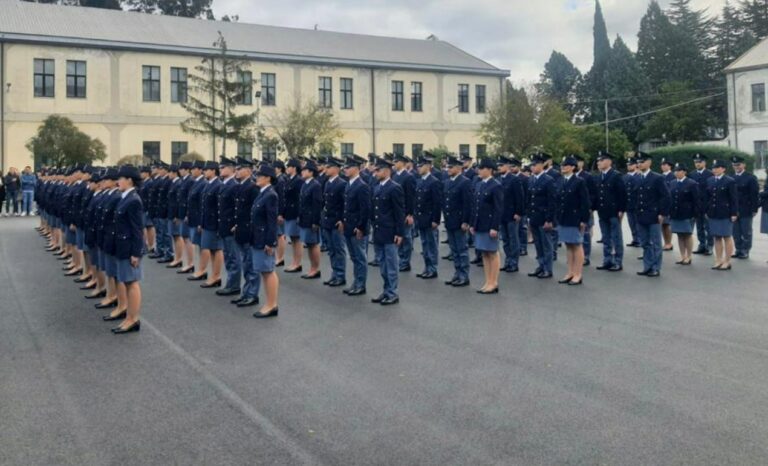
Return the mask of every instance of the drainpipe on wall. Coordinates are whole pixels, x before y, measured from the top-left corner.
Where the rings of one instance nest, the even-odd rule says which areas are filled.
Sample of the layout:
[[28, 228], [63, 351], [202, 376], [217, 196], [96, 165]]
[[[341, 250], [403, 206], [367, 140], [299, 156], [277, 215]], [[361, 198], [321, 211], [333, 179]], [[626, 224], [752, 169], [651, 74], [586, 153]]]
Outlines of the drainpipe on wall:
[[737, 106], [736, 102], [737, 102], [736, 88], [735, 83], [736, 73], [731, 73], [731, 79], [733, 98], [733, 105], [734, 127], [734, 137], [735, 149], [739, 151], [738, 134], [738, 123]]
[[5, 77], [5, 42], [0, 41], [0, 173], [5, 172], [5, 101], [6, 88]]
[[374, 69], [371, 67], [370, 72], [371, 81], [370, 79], [371, 91], [371, 112], [372, 146], [372, 153], [376, 154], [376, 129], [375, 106], [375, 92]]

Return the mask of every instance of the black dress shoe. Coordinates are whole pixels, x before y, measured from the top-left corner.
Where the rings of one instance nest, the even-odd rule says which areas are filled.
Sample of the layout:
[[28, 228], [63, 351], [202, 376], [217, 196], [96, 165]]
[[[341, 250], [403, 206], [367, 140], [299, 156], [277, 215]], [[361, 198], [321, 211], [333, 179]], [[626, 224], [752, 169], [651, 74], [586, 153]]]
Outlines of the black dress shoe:
[[385, 296], [383, 294], [371, 299], [372, 304], [373, 303], [381, 303], [381, 301], [385, 299]]
[[302, 272], [303, 269], [302, 266], [298, 266], [297, 268], [291, 269], [285, 268], [284, 271], [286, 273], [297, 273]]
[[405, 265], [407, 266], [402, 266], [399, 268], [399, 272], [407, 272], [412, 270], [410, 265]]
[[173, 259], [171, 258], [163, 258], [159, 260], [156, 262], [159, 264], [165, 264], [173, 262]]
[[470, 264], [474, 265], [481, 264], [482, 262], [482, 258], [476, 258], [471, 261], [470, 260]]
[[711, 250], [707, 250], [707, 251], [703, 253], [703, 255], [708, 256], [712, 256], [712, 252]]
[[609, 270], [614, 266], [611, 264], [602, 264], [604, 265], [597, 266], [596, 269], [597, 270]]
[[536, 278], [541, 279], [549, 279], [553, 278], [553, 274], [551, 273], [545, 273], [543, 272], [536, 277]]
[[642, 276], [646, 276], [651, 272], [648, 270], [643, 270], [645, 271], [641, 271], [637, 272], [637, 275]]
[[583, 277], [581, 280], [577, 281], [572, 281], [568, 282], [568, 286], [578, 286], [583, 284]]
[[506, 272], [508, 268], [509, 267], [504, 266], [502, 267], [500, 267], [499, 271], [502, 272]]
[[380, 305], [384, 306], [393, 305], [399, 303], [399, 297], [389, 297], [385, 298], [380, 301]]
[[102, 291], [94, 295], [89, 295], [85, 296], [85, 299], [98, 299], [106, 297], [106, 290], [102, 290]]
[[379, 262], [374, 260], [375, 261], [372, 261], [368, 262], [368, 265], [374, 267], [379, 267], [380, 265], [380, 263]]
[[140, 321], [137, 321], [129, 327], [124, 329], [119, 327], [112, 329], [112, 333], [117, 335], [120, 334], [124, 334], [134, 332], [139, 332], [140, 330]]
[[238, 288], [224, 288], [226, 289], [221, 289], [216, 291], [215, 294], [219, 296], [228, 296], [239, 295], [241, 290]]
[[658, 271], [650, 271], [645, 275], [648, 277], [655, 278], [653, 277], [658, 277], [660, 276], [660, 272]]
[[528, 254], [528, 252], [526, 251], [521, 251], [519, 255], [522, 256], [527, 256]]
[[194, 267], [192, 267], [188, 269], [182, 269], [177, 271], [176, 273], [179, 274], [185, 274], [194, 273]]
[[701, 255], [706, 253], [706, 249], [703, 249], [701, 248], [694, 251], [693, 250], [693, 254], [700, 255]]
[[305, 274], [301, 275], [301, 278], [310, 280], [311, 279], [319, 279], [321, 276], [321, 271], [320, 273], [319, 271], [314, 274], [310, 275], [311, 274]]
[[357, 296], [361, 295], [366, 294], [366, 288], [359, 288], [351, 290], [346, 294], [349, 296]]
[[249, 307], [255, 305], [259, 303], [259, 299], [257, 297], [255, 298], [248, 298], [241, 300], [237, 303], [237, 307]]
[[284, 260], [282, 260], [278, 262], [275, 265], [275, 267], [283, 267], [285, 263]]
[[200, 285], [201, 288], [213, 288], [220, 287], [222, 283], [221, 279], [219, 279], [209, 284], [207, 282]]
[[279, 307], [276, 307], [266, 313], [258, 312], [254, 313], [253, 316], [255, 318], [269, 318], [278, 316], [279, 311]]
[[481, 294], [498, 294], [499, 292], [499, 288], [497, 287], [491, 290], [476, 290], [476, 293]]
[[455, 278], [452, 278], [452, 279], [444, 281], [444, 284], [447, 285], [451, 285], [459, 279]]
[[607, 270], [611, 272], [616, 272], [624, 270], [623, 269], [623, 267], [619, 265], [613, 265]]
[[527, 276], [532, 277], [536, 277], [542, 273], [542, 270], [540, 269], [536, 269], [535, 271], [527, 274]]
[[433, 279], [438, 277], [438, 273], [436, 272], [431, 272], [427, 273], [423, 273], [420, 278], [425, 279]]
[[583, 263], [583, 266], [586, 267], [590, 266], [591, 263], [589, 259], [585, 259]]
[[454, 287], [465, 287], [470, 285], [470, 281], [468, 280], [457, 280], [452, 283], [453, 288]]
[[97, 309], [105, 309], [117, 306], [117, 301], [116, 299], [108, 303], [104, 304], [100, 303], [95, 304], [94, 307]]
[[151, 253], [146, 257], [149, 259], [157, 259], [163, 256], [154, 252], [152, 253]]
[[87, 286], [79, 287], [80, 290], [91, 290], [96, 288], [96, 283], [93, 284], [89, 286]]
[[240, 297], [236, 297], [238, 298], [231, 299], [230, 302], [232, 304], [237, 304], [244, 300], [244, 298]]
[[452, 260], [452, 255], [448, 254], [450, 255], [441, 256], [442, 259], [445, 260]]
[[208, 277], [207, 272], [201, 275], [197, 276], [194, 275], [187, 278], [188, 281], [200, 281], [207, 280]]
[[572, 278], [570, 278], [566, 279], [558, 280], [558, 283], [561, 284], [567, 284], [571, 282], [572, 280]]
[[519, 272], [519, 268], [517, 267], [507, 267], [504, 271], [507, 273], [515, 273]]
[[166, 268], [171, 269], [180, 268], [184, 265], [182, 263], [178, 263], [176, 264], [172, 264], [166, 265]]
[[104, 321], [115, 321], [123, 319], [125, 319], [127, 315], [127, 311], [124, 311], [119, 314], [113, 317], [109, 315], [103, 316], [102, 319]]
[[327, 285], [330, 287], [337, 287], [346, 285], [346, 281], [337, 279], [338, 280], [331, 280]]
[[82, 278], [78, 278], [73, 281], [76, 283], [85, 283], [90, 281], [91, 279], [91, 277], [89, 275], [88, 277]]

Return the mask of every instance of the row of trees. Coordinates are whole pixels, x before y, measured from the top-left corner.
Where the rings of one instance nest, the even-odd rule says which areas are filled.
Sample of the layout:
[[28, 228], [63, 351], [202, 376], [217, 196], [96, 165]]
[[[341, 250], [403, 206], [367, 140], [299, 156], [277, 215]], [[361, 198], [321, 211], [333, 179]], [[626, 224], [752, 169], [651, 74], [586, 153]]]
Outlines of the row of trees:
[[[192, 18], [215, 19], [211, 6], [213, 0], [22, 0], [28, 2], [48, 4], [54, 4], [109, 9], [135, 11], [153, 14], [160, 14]], [[236, 21], [239, 17], [226, 15], [220, 18], [225, 21]]]

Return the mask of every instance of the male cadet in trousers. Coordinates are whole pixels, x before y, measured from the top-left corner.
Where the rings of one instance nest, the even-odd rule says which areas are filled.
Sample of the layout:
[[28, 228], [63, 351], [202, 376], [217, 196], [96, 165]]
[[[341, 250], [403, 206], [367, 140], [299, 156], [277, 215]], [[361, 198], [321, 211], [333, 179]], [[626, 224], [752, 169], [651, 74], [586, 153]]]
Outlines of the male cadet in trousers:
[[[558, 192], [560, 190], [563, 180], [562, 174], [554, 166], [554, 161], [551, 155], [546, 153], [540, 152], [539, 155], [544, 161], [544, 169], [543, 173], [551, 178], [555, 181], [555, 185]], [[553, 261], [557, 261], [557, 251], [560, 246], [559, 233], [557, 226], [557, 215], [555, 215], [552, 229], [547, 231], [552, 240], [553, 250]]]
[[241, 186], [235, 177], [236, 161], [221, 155], [220, 166], [220, 175], [223, 181], [218, 191], [218, 233], [223, 242], [224, 265], [227, 275], [223, 288], [216, 291], [216, 295], [223, 296], [230, 296], [239, 295], [241, 291], [242, 258], [232, 230], [235, 225], [235, 199]]
[[470, 285], [469, 274], [469, 250], [467, 240], [467, 236], [472, 218], [472, 211], [474, 203], [472, 184], [462, 173], [462, 162], [456, 157], [448, 156], [446, 161], [447, 165], [447, 176], [444, 181], [443, 192], [443, 210], [445, 226], [447, 232], [448, 240], [455, 271], [452, 279], [445, 281], [445, 284], [457, 287], [462, 287]]
[[383, 281], [383, 293], [370, 301], [384, 305], [391, 305], [399, 302], [398, 289], [398, 247], [402, 244], [407, 226], [405, 222], [406, 213], [404, 196], [402, 187], [391, 179], [393, 163], [379, 157], [376, 162], [376, 177], [379, 183], [374, 187], [372, 217], [374, 248]]
[[557, 187], [555, 181], [550, 177], [543, 173], [544, 161], [540, 156], [534, 155], [531, 160], [531, 169], [532, 175], [529, 179], [529, 196], [527, 213], [529, 218], [530, 226], [536, 250], [537, 268], [527, 276], [545, 279], [553, 278], [553, 251], [554, 247], [549, 230], [553, 229], [557, 203]]
[[[698, 247], [692, 254], [711, 255], [714, 242], [713, 238], [710, 234], [708, 220], [705, 213], [706, 209], [702, 208], [696, 218], [696, 230], [698, 242]], [[707, 159], [706, 155], [698, 153], [693, 156], [695, 170], [689, 173], [688, 177], [697, 182], [699, 186], [699, 192], [703, 201], [706, 192], [707, 180], [714, 175], [707, 167]]]
[[498, 162], [500, 175], [499, 180], [502, 186], [503, 198], [503, 209], [501, 217], [500, 231], [505, 255], [505, 260], [500, 270], [509, 273], [518, 272], [519, 268], [520, 244], [519, 228], [525, 212], [525, 194], [523, 186], [523, 180], [513, 174], [511, 170], [513, 166], [519, 166], [520, 162], [512, 157], [500, 156]]
[[240, 296], [230, 301], [240, 307], [248, 307], [259, 304], [260, 274], [254, 266], [252, 254], [252, 233], [251, 210], [254, 202], [259, 193], [259, 189], [251, 179], [253, 172], [253, 163], [245, 158], [237, 157], [238, 170], [236, 174], [240, 187], [235, 193], [234, 206], [234, 221], [233, 232], [242, 262], [242, 267], [244, 279]]
[[642, 276], [653, 277], [659, 277], [663, 256], [661, 227], [665, 219], [669, 216], [671, 200], [667, 181], [665, 176], [651, 171], [652, 160], [650, 156], [642, 152], [637, 152], [636, 157], [640, 171], [636, 194], [637, 194], [637, 226], [643, 252], [643, 270], [637, 273]]
[[343, 226], [344, 206], [344, 195], [348, 184], [339, 176], [341, 161], [328, 156], [325, 161], [327, 179], [323, 191], [323, 205], [320, 223], [322, 236], [324, 236], [332, 270], [331, 277], [322, 283], [331, 287], [346, 286], [346, 252], [344, 242]]
[[411, 260], [413, 249], [414, 223], [415, 190], [416, 186], [416, 178], [408, 171], [406, 166], [410, 159], [401, 154], [395, 154], [393, 158], [394, 164], [394, 172], [392, 175], [392, 180], [401, 186], [404, 195], [405, 215], [405, 223], [403, 239], [398, 251], [399, 259], [399, 271], [404, 272], [411, 270]]
[[598, 213], [599, 221], [603, 244], [603, 264], [597, 267], [598, 270], [604, 270], [615, 272], [623, 270], [623, 262], [624, 248], [621, 222], [626, 209], [626, 187], [621, 176], [613, 167], [613, 156], [606, 152], [600, 151], [597, 157], [597, 165], [600, 173], [596, 175], [597, 192], [595, 209]]
[[344, 235], [348, 252], [353, 266], [353, 284], [342, 291], [349, 296], [358, 296], [366, 293], [367, 273], [367, 255], [369, 224], [371, 217], [371, 195], [369, 186], [360, 175], [360, 167], [365, 163], [365, 159], [352, 154], [345, 159], [345, 173], [349, 181], [346, 185], [344, 195], [344, 212], [343, 221], [340, 228]]
[[155, 161], [156, 173], [153, 184], [149, 194], [150, 198], [150, 215], [156, 230], [156, 253], [147, 257], [154, 259], [158, 259], [158, 263], [166, 263], [171, 262], [170, 257], [172, 248], [168, 228], [166, 216], [167, 210], [167, 192], [169, 187], [170, 181], [167, 176], [169, 166], [161, 161]]
[[189, 226], [191, 243], [198, 247], [198, 256], [199, 264], [197, 268], [193, 266], [187, 271], [192, 272], [196, 272], [186, 280], [195, 281], [207, 279], [207, 272], [202, 266], [202, 249], [200, 248], [202, 236], [200, 232], [202, 193], [206, 183], [202, 170], [204, 166], [204, 162], [200, 161], [195, 161], [191, 170], [191, 175], [193, 183], [189, 191], [187, 210], [187, 222]]
[[626, 210], [628, 222], [631, 233], [632, 241], [625, 246], [629, 247], [639, 247], [640, 245], [637, 229], [636, 213], [637, 207], [637, 201], [636, 192], [639, 181], [639, 174], [637, 170], [637, 161], [631, 157], [627, 161], [627, 172], [623, 177], [626, 186], [627, 196], [627, 205]]
[[432, 173], [432, 160], [422, 155], [416, 161], [419, 177], [416, 181], [414, 215], [415, 225], [418, 230], [422, 248], [422, 254], [425, 266], [423, 271], [416, 276], [423, 279], [432, 279], [438, 276], [438, 261], [439, 227], [441, 219], [442, 195], [442, 184]]
[[179, 220], [181, 228], [181, 235], [183, 255], [182, 266], [177, 273], [188, 273], [192, 271], [194, 267], [194, 246], [191, 240], [190, 233], [190, 228], [187, 219], [189, 192], [195, 181], [190, 172], [193, 166], [192, 161], [182, 161], [179, 166], [179, 172], [181, 179], [180, 185], [177, 192], [177, 197], [178, 211], [176, 216]]
[[588, 224], [584, 232], [583, 250], [584, 254], [584, 266], [589, 266], [591, 262], [592, 238], [592, 232], [594, 225], [594, 210], [595, 200], [597, 196], [597, 188], [595, 180], [593, 176], [589, 171], [584, 169], [585, 165], [585, 159], [580, 155], [577, 154], [573, 156], [577, 161], [577, 169], [576, 176], [583, 179], [586, 183], [587, 188], [590, 196], [590, 212]]
[[750, 251], [752, 247], [753, 233], [753, 218], [760, 207], [759, 196], [759, 186], [757, 178], [752, 174], [745, 171], [746, 166], [743, 158], [736, 156], [731, 160], [734, 171], [734, 179], [736, 183], [738, 194], [738, 218], [734, 224], [733, 233], [735, 248], [735, 252], [731, 257], [739, 259], [748, 259]]
[[285, 235], [290, 239], [293, 253], [291, 265], [285, 268], [285, 273], [297, 273], [302, 271], [302, 257], [303, 251], [298, 220], [300, 209], [300, 194], [304, 181], [300, 175], [301, 165], [299, 159], [291, 158], [286, 165], [286, 179], [284, 189], [284, 201], [279, 203], [283, 211], [279, 211], [278, 222], [283, 222]]
[[[524, 213], [519, 223], [518, 235], [520, 250], [520, 256], [528, 256], [528, 218], [524, 209]], [[528, 175], [522, 170], [522, 163], [518, 160], [516, 164], [512, 164], [509, 169], [510, 173], [518, 178], [521, 182], [523, 190], [523, 195], [524, 205], [527, 205], [529, 192], [528, 193], [529, 185]], [[516, 160], [513, 156], [511, 160]]]

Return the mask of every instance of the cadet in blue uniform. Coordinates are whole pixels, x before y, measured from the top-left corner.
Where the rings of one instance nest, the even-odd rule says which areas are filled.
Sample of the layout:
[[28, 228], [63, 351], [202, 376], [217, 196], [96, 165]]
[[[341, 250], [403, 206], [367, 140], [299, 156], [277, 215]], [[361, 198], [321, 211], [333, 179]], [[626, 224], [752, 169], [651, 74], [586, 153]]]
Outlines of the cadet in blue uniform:
[[182, 223], [178, 217], [178, 191], [181, 185], [181, 179], [179, 175], [179, 166], [176, 164], [172, 164], [169, 169], [168, 176], [169, 181], [168, 185], [166, 207], [167, 230], [172, 242], [173, 259], [165, 268], [178, 268], [182, 266], [184, 242], [181, 236], [182, 230]]
[[106, 190], [105, 198], [100, 207], [99, 214], [100, 215], [97, 240], [99, 244], [100, 268], [106, 276], [107, 288], [107, 293], [103, 300], [94, 306], [98, 309], [104, 309], [117, 306], [114, 312], [119, 313], [125, 309], [126, 303], [119, 300], [117, 292], [117, 261], [115, 257], [115, 211], [121, 198], [116, 182], [118, 178], [116, 169], [110, 167], [103, 176], [103, 183]]
[[208, 264], [212, 262], [212, 272], [205, 283], [201, 284], [200, 288], [213, 288], [221, 286], [221, 272], [224, 260], [222, 251], [223, 242], [218, 232], [218, 193], [222, 183], [218, 175], [219, 165], [212, 161], [206, 161], [203, 169], [205, 184], [201, 192], [200, 215], [201, 221], [197, 231], [201, 233], [201, 271], [206, 273]]
[[476, 292], [480, 294], [496, 294], [499, 289], [498, 280], [500, 268], [500, 262], [498, 250], [498, 242], [502, 216], [504, 196], [502, 186], [493, 176], [496, 165], [491, 158], [482, 158], [478, 165], [478, 176], [480, 180], [476, 185], [475, 202], [471, 232], [475, 235], [475, 248], [482, 253], [485, 281], [484, 285]]
[[584, 266], [589, 266], [591, 262], [592, 238], [592, 232], [594, 224], [594, 216], [595, 200], [597, 196], [597, 188], [595, 179], [589, 171], [584, 169], [585, 163], [585, 158], [577, 154], [573, 156], [575, 157], [578, 163], [578, 167], [576, 175], [585, 181], [590, 197], [590, 213], [587, 227], [583, 235], [584, 239], [583, 245], [584, 259]]
[[114, 214], [116, 260], [116, 264], [119, 301], [126, 303], [126, 309], [119, 315], [107, 317], [103, 320], [113, 320], [124, 319], [117, 327], [112, 329], [113, 334], [123, 334], [140, 331], [141, 294], [140, 283], [142, 276], [141, 260], [144, 248], [143, 227], [143, 208], [141, 200], [136, 191], [141, 182], [140, 174], [137, 168], [130, 165], [123, 165], [118, 172], [118, 185], [120, 192], [120, 199]]
[[277, 227], [278, 243], [276, 255], [276, 267], [283, 267], [286, 245], [285, 221], [282, 215], [285, 209], [285, 193], [288, 176], [285, 173], [286, 167], [284, 162], [277, 160], [272, 163], [272, 167], [276, 170], [276, 181], [273, 187], [278, 197], [278, 216]]
[[254, 266], [252, 248], [253, 232], [251, 222], [251, 210], [254, 202], [260, 190], [253, 182], [251, 178], [253, 171], [253, 163], [245, 158], [237, 157], [238, 168], [236, 175], [240, 188], [235, 192], [234, 207], [234, 223], [233, 232], [242, 260], [242, 267], [244, 279], [239, 298], [232, 299], [231, 303], [241, 307], [248, 307], [259, 303], [260, 275]]
[[768, 183], [766, 183], [763, 189], [759, 196], [760, 203], [762, 210], [761, 214], [760, 231], [763, 234], [768, 234]]
[[[668, 217], [666, 217], [662, 224], [662, 234], [664, 242], [663, 251], [673, 251], [671, 225]], [[660, 165], [662, 173], [660, 174], [663, 176], [669, 190], [671, 182], [675, 181], [675, 176], [672, 170], [673, 166], [672, 162], [662, 158]]]
[[90, 296], [97, 296], [102, 293], [105, 285], [104, 280], [98, 270], [98, 252], [96, 246], [96, 207], [100, 201], [101, 187], [100, 169], [92, 168], [92, 172], [89, 183], [89, 187], [91, 194], [88, 198], [87, 204], [83, 212], [83, 220], [85, 233], [84, 242], [87, 251], [90, 280], [79, 289], [83, 290], [95, 290]]
[[155, 161], [156, 174], [149, 192], [150, 203], [149, 212], [156, 230], [156, 253], [147, 257], [154, 259], [158, 259], [158, 263], [164, 263], [171, 262], [172, 247], [170, 235], [168, 231], [166, 218], [167, 204], [167, 193], [170, 183], [168, 179], [168, 165], [161, 161]]
[[695, 169], [687, 175], [698, 184], [700, 197], [701, 195], [700, 204], [702, 206], [696, 219], [696, 230], [698, 242], [697, 250], [692, 254], [712, 255], [713, 239], [709, 231], [709, 225], [704, 206], [702, 202], [706, 192], [707, 180], [713, 176], [711, 171], [707, 169], [707, 158], [704, 154], [696, 153], [693, 158]]
[[641, 174], [637, 188], [637, 222], [638, 232], [643, 250], [643, 270], [637, 273], [642, 276], [653, 277], [659, 277], [663, 259], [662, 246], [661, 227], [665, 218], [669, 217], [670, 199], [668, 185], [664, 177], [657, 173], [651, 171], [652, 160], [650, 156], [642, 152], [637, 152], [636, 157]]
[[715, 253], [715, 264], [711, 269], [719, 271], [731, 270], [730, 259], [734, 251], [733, 232], [733, 226], [738, 218], [738, 189], [734, 179], [725, 175], [727, 164], [725, 160], [714, 160], [712, 170], [714, 175], [707, 180], [706, 193], [704, 200], [704, 204], [709, 222], [710, 232], [714, 239]]
[[536, 251], [537, 268], [527, 276], [545, 279], [552, 278], [553, 274], [552, 268], [553, 264], [553, 250], [552, 237], [547, 232], [554, 227], [556, 212], [556, 204], [557, 188], [554, 180], [543, 173], [543, 160], [537, 156], [532, 156], [530, 168], [532, 173], [529, 179], [529, 195], [527, 213]]
[[189, 198], [189, 192], [195, 181], [194, 177], [190, 174], [193, 164], [191, 161], [183, 161], [179, 165], [180, 184], [177, 191], [177, 211], [175, 217], [179, 221], [180, 227], [181, 247], [183, 255], [180, 270], [176, 272], [182, 274], [191, 272], [194, 268], [194, 245], [192, 241], [189, 223], [187, 218]]
[[218, 211], [218, 234], [222, 238], [224, 265], [227, 275], [226, 281], [223, 288], [216, 291], [217, 296], [230, 296], [239, 295], [241, 290], [242, 264], [242, 257], [233, 233], [233, 229], [235, 225], [235, 199], [241, 186], [235, 178], [236, 161], [221, 155], [220, 164], [220, 175], [222, 179], [222, 184], [218, 191], [217, 207]]
[[297, 273], [302, 271], [301, 261], [303, 252], [303, 248], [300, 236], [301, 232], [298, 221], [300, 206], [300, 193], [304, 183], [302, 176], [300, 176], [301, 165], [299, 160], [292, 158], [286, 163], [286, 179], [284, 189], [284, 201], [280, 203], [282, 209], [279, 213], [278, 221], [284, 222], [284, 233], [290, 240], [293, 253], [291, 265], [285, 268], [285, 273]]
[[202, 171], [205, 162], [199, 161], [195, 161], [191, 170], [191, 176], [193, 180], [189, 190], [187, 206], [187, 222], [189, 226], [190, 242], [197, 247], [198, 253], [198, 265], [197, 269], [193, 266], [180, 270], [179, 273], [186, 273], [197, 272], [186, 278], [191, 281], [207, 280], [207, 261], [204, 269], [203, 264], [203, 256], [201, 246], [202, 235], [200, 225], [201, 225], [202, 201], [202, 192], [206, 185], [206, 181]]
[[143, 206], [144, 231], [146, 248], [147, 252], [151, 255], [156, 252], [156, 231], [151, 217], [149, 213], [150, 192], [154, 183], [153, 176], [153, 167], [149, 166], [142, 166], [140, 169], [142, 180], [141, 186], [138, 190]]
[[279, 279], [275, 270], [275, 258], [277, 243], [277, 235], [278, 197], [272, 185], [276, 180], [275, 169], [268, 165], [262, 165], [256, 175], [256, 181], [259, 191], [251, 210], [251, 220], [253, 232], [252, 246], [252, 260], [254, 269], [260, 274], [264, 283], [265, 297], [265, 303], [260, 310], [252, 314], [256, 318], [268, 318], [278, 316], [279, 309], [278, 304]]
[[416, 161], [419, 177], [416, 183], [414, 213], [414, 223], [419, 233], [422, 249], [422, 254], [424, 262], [424, 270], [416, 276], [423, 279], [432, 279], [438, 276], [438, 261], [439, 227], [441, 219], [442, 195], [442, 184], [432, 173], [432, 160], [424, 156], [420, 156]]
[[413, 249], [414, 223], [415, 200], [416, 178], [406, 169], [406, 165], [410, 162], [409, 158], [401, 154], [397, 154], [393, 157], [394, 163], [394, 172], [391, 179], [403, 188], [405, 207], [405, 224], [403, 240], [398, 250], [399, 258], [399, 271], [404, 272], [411, 270], [411, 260]]
[[345, 173], [349, 181], [345, 187], [344, 200], [344, 210], [343, 221], [340, 226], [344, 236], [347, 248], [353, 267], [353, 284], [342, 291], [349, 296], [358, 296], [366, 293], [367, 275], [367, 257], [369, 226], [371, 215], [371, 195], [369, 186], [360, 175], [360, 168], [366, 161], [360, 157], [353, 155], [347, 157], [345, 161]]
[[606, 270], [614, 272], [623, 270], [623, 261], [624, 249], [622, 229], [622, 221], [626, 206], [626, 187], [619, 173], [613, 169], [613, 155], [601, 151], [596, 158], [600, 174], [596, 175], [597, 195], [595, 201], [595, 209], [598, 213], [599, 221], [603, 244], [603, 264], [597, 267], [598, 270]]
[[518, 234], [520, 250], [520, 256], [528, 256], [528, 220], [527, 213], [525, 211], [528, 201], [528, 194], [529, 184], [528, 175], [522, 168], [522, 163], [518, 162], [518, 164], [512, 164], [509, 169], [510, 173], [518, 178], [521, 182], [523, 190], [524, 209], [524, 214], [519, 223], [519, 230]]
[[748, 259], [753, 240], [753, 219], [759, 208], [759, 186], [757, 178], [752, 174], [745, 171], [746, 166], [742, 157], [734, 156], [732, 159], [732, 164], [734, 171], [734, 178], [738, 192], [738, 218], [734, 224], [733, 234], [735, 246], [735, 253], [732, 257], [739, 259]]
[[639, 181], [637, 166], [637, 161], [631, 156], [627, 161], [627, 173], [622, 177], [626, 186], [627, 200], [626, 214], [631, 234], [632, 241], [625, 246], [629, 247], [639, 247], [640, 243], [637, 231], [636, 219], [637, 201], [636, 192]]
[[585, 180], [575, 175], [579, 163], [574, 157], [566, 157], [561, 164], [562, 174], [562, 181], [559, 187], [557, 210], [557, 226], [560, 240], [566, 244], [568, 271], [563, 279], [559, 280], [559, 283], [575, 286], [583, 283], [584, 254], [583, 249], [583, 235], [587, 228], [590, 215], [590, 195]]
[[[559, 190], [562, 182], [562, 174], [555, 168], [554, 161], [551, 155], [543, 152], [539, 152], [539, 156], [544, 160], [544, 169], [543, 173], [554, 180], [556, 189]], [[559, 231], [557, 228], [557, 216], [555, 216], [553, 228], [547, 232], [551, 237], [553, 248], [553, 261], [557, 261], [557, 251], [560, 246]]]
[[695, 220], [699, 213], [701, 196], [697, 183], [687, 176], [687, 167], [682, 164], [676, 164], [674, 170], [676, 180], [669, 184], [671, 201], [670, 214], [670, 225], [673, 233], [677, 234], [681, 260], [675, 264], [687, 266], [691, 264], [693, 249], [693, 231]]
[[300, 228], [301, 241], [306, 245], [310, 262], [310, 270], [300, 277], [306, 279], [317, 279], [321, 277], [320, 266], [320, 225], [323, 201], [321, 184], [315, 178], [318, 168], [314, 161], [309, 160], [302, 169], [301, 174], [304, 181], [300, 191], [298, 224]]
[[445, 284], [457, 287], [462, 287], [470, 285], [469, 274], [469, 257], [467, 236], [472, 220], [473, 202], [474, 202], [471, 182], [462, 173], [462, 162], [456, 157], [448, 156], [446, 161], [447, 165], [447, 176], [444, 182], [443, 193], [444, 197], [443, 204], [444, 221], [448, 238], [448, 242], [454, 266], [454, 274], [452, 279], [445, 281]]
[[373, 240], [375, 253], [383, 281], [383, 292], [371, 301], [383, 305], [391, 305], [399, 302], [398, 287], [398, 248], [402, 243], [406, 228], [405, 219], [406, 215], [404, 195], [402, 187], [391, 179], [393, 163], [379, 157], [376, 161], [376, 177], [379, 183], [374, 187], [372, 208]]
[[337, 287], [346, 285], [346, 253], [344, 235], [342, 230], [344, 211], [344, 194], [348, 184], [339, 176], [341, 161], [331, 157], [326, 157], [326, 173], [328, 177], [323, 190], [323, 206], [320, 224], [329, 256], [332, 272], [330, 278], [322, 283], [331, 287]]
[[525, 192], [521, 178], [512, 173], [512, 167], [521, 165], [519, 161], [511, 157], [500, 156], [498, 160], [500, 176], [499, 180], [503, 189], [503, 209], [500, 230], [505, 256], [504, 264], [499, 270], [509, 273], [519, 272], [520, 243], [519, 231], [521, 222], [525, 214]]

